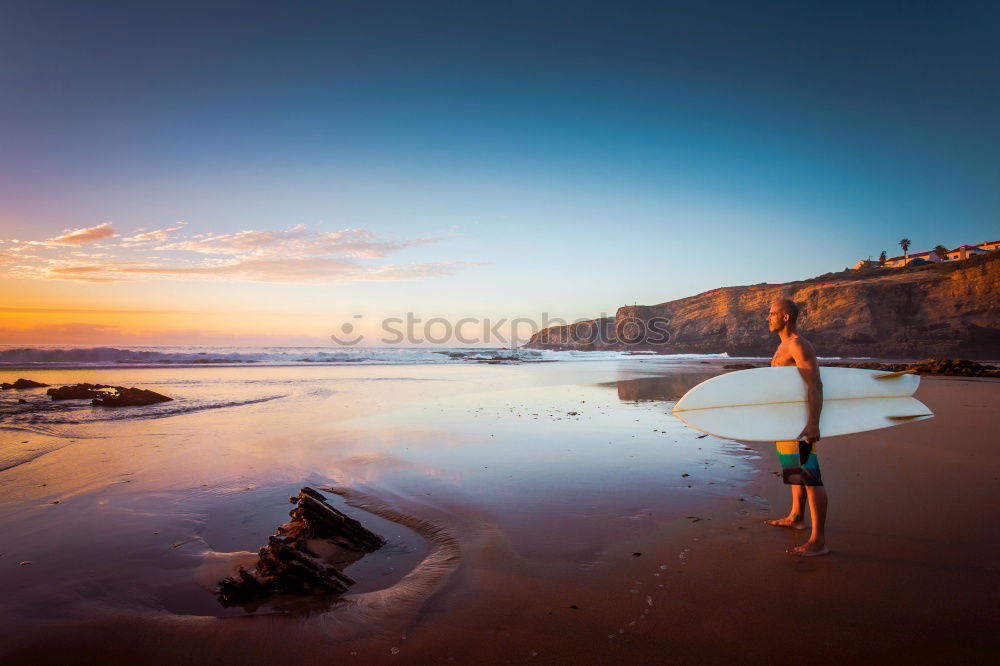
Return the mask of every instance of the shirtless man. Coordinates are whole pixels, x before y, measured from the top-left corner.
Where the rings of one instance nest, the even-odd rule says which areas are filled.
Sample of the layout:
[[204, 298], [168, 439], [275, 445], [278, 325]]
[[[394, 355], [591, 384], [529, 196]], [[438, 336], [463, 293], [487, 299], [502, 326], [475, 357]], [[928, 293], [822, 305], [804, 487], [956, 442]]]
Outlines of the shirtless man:
[[798, 307], [791, 299], [780, 299], [771, 304], [767, 319], [770, 331], [778, 334], [781, 341], [772, 359], [771, 366], [796, 366], [807, 386], [808, 417], [805, 427], [794, 442], [776, 442], [782, 469], [784, 483], [790, 485], [792, 500], [791, 512], [784, 518], [765, 521], [768, 525], [805, 530], [805, 506], [808, 502], [812, 526], [811, 535], [807, 542], [787, 550], [790, 554], [801, 556], [816, 556], [829, 554], [825, 540], [825, 524], [828, 500], [821, 478], [815, 447], [820, 438], [819, 420], [823, 402], [823, 393], [818, 364], [812, 345], [796, 333]]

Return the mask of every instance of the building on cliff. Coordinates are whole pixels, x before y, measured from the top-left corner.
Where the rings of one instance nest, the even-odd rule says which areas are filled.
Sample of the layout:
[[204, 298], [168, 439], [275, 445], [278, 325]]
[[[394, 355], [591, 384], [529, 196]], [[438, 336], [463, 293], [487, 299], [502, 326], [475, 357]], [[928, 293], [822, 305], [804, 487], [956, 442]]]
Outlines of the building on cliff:
[[[952, 261], [961, 261], [971, 257], [997, 251], [1000, 247], [1000, 241], [988, 241], [977, 246], [963, 245], [947, 252], [940, 256], [935, 250], [898, 256], [887, 259], [882, 266], [892, 268], [902, 267], [918, 259], [933, 263]], [[869, 259], [858, 260], [850, 269], [854, 270], [879, 266], [878, 262]]]

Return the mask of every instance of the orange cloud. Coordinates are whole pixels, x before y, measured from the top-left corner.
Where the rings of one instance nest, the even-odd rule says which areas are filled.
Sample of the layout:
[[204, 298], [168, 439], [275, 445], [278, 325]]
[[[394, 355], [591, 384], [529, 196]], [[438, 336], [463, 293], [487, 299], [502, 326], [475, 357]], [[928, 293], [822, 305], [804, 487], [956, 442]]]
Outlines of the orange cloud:
[[373, 232], [365, 229], [348, 229], [335, 232], [309, 232], [304, 225], [296, 225], [290, 229], [282, 231], [245, 230], [234, 234], [197, 236], [193, 239], [162, 246], [159, 250], [185, 250], [206, 254], [218, 254], [227, 255], [242, 254], [290, 256], [319, 256], [333, 254], [363, 257], [380, 257], [390, 252], [436, 241], [432, 238], [423, 238], [406, 241], [377, 240]]
[[138, 233], [132, 236], [121, 238], [121, 244], [128, 246], [143, 245], [166, 240], [172, 233], [182, 230], [187, 223], [182, 221], [176, 226], [168, 228]]
[[[96, 283], [161, 279], [210, 280], [313, 284], [351, 281], [408, 280], [441, 277], [478, 264], [455, 261], [376, 265], [365, 265], [361, 260], [381, 257], [402, 249], [435, 242], [434, 237], [402, 240], [379, 238], [371, 230], [355, 228], [331, 232], [314, 232], [301, 225], [278, 231], [246, 230], [231, 234], [201, 233], [164, 243], [169, 237], [182, 231], [186, 223], [162, 229], [143, 231], [100, 244], [101, 253], [79, 251], [76, 246], [117, 235], [108, 223], [68, 232], [44, 241], [1, 241], [12, 260], [0, 255], [0, 275], [24, 279], [49, 279]], [[21, 250], [34, 246], [47, 247], [45, 256], [24, 254]], [[73, 250], [59, 249], [69, 245]]]
[[5, 345], [45, 345], [68, 344], [113, 345], [281, 345], [314, 346], [329, 343], [328, 339], [322, 336], [313, 336], [290, 334], [275, 334], [262, 331], [248, 332], [237, 332], [221, 330], [183, 328], [163, 330], [146, 329], [136, 330], [125, 324], [106, 324], [69, 321], [71, 322], [34, 325], [22, 328], [0, 327], [0, 342]]
[[460, 267], [478, 265], [466, 262], [417, 263], [398, 266], [392, 265], [367, 268], [349, 260], [319, 257], [290, 259], [249, 258], [205, 265], [178, 266], [150, 264], [138, 262], [113, 262], [60, 265], [45, 268], [46, 273], [53, 278], [90, 282], [104, 282], [150, 278], [165, 278], [184, 279], [199, 278], [281, 283], [318, 284], [340, 281], [407, 280], [437, 277], [452, 274]]
[[116, 236], [117, 235], [111, 227], [112, 222], [107, 222], [91, 227], [72, 230], [66, 229], [62, 235], [44, 241], [39, 244], [60, 246], [71, 245], [81, 245]]

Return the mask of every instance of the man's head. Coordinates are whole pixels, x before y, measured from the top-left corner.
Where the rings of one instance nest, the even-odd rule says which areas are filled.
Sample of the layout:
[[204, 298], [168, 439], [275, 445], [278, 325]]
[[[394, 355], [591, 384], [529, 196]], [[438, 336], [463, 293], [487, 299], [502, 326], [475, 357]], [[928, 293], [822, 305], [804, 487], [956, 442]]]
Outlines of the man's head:
[[767, 318], [770, 332], [779, 332], [787, 328], [794, 331], [796, 324], [799, 310], [796, 304], [790, 299], [778, 299], [771, 304]]

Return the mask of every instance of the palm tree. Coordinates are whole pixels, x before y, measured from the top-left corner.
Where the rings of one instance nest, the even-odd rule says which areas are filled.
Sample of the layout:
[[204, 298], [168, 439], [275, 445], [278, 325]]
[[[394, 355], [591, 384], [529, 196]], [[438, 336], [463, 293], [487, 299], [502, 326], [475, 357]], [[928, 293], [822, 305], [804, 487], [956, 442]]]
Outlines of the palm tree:
[[933, 251], [936, 255], [938, 257], [938, 261], [946, 261], [947, 259], [948, 251], [946, 247], [939, 244], [934, 247]]
[[882, 250], [879, 256], [879, 266], [884, 266], [887, 260], [887, 254], [885, 250]]
[[904, 267], [908, 262], [908, 249], [911, 243], [910, 239], [904, 238], [899, 241], [899, 246], [903, 249], [904, 253]]

